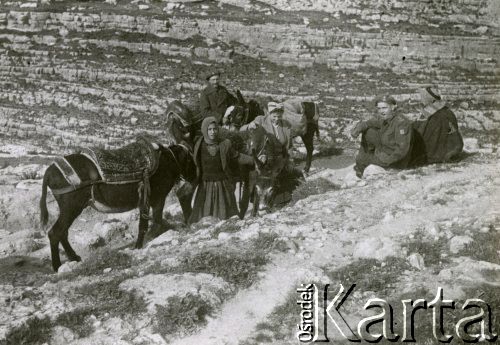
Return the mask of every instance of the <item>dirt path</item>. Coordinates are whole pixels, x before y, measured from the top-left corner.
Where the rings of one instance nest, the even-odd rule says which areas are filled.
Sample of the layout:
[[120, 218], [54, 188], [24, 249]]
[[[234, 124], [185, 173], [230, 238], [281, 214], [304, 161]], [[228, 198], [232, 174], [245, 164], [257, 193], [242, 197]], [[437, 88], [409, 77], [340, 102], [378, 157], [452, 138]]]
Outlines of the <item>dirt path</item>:
[[272, 264], [267, 266], [267, 270], [263, 272], [261, 281], [250, 288], [239, 292], [236, 296], [226, 303], [216, 318], [211, 319], [202, 331], [192, 336], [177, 340], [171, 344], [178, 345], [196, 345], [200, 344], [211, 345], [236, 344], [250, 336], [258, 323], [265, 319], [273, 310], [277, 306], [284, 303], [289, 293], [293, 290], [303, 281], [311, 280], [316, 270], [312, 267], [308, 267], [307, 262], [287, 255], [281, 255], [274, 259]]

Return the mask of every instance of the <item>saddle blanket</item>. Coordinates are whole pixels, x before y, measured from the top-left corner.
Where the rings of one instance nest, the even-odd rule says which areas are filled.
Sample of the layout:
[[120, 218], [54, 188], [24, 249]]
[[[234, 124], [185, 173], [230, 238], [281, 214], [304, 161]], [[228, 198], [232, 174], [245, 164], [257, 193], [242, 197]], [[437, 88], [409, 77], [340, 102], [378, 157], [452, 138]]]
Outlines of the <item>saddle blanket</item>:
[[290, 99], [283, 102], [284, 108], [283, 118], [289, 122], [292, 126], [292, 136], [303, 135], [307, 132], [307, 123], [317, 123], [319, 116], [318, 109], [317, 105], [313, 102], [305, 102], [299, 99]]
[[121, 148], [112, 150], [107, 150], [99, 148], [88, 148], [82, 149], [81, 154], [91, 160], [95, 165], [101, 176], [103, 182], [108, 183], [118, 183], [138, 181], [142, 179], [145, 173], [150, 177], [156, 171], [159, 161], [159, 152], [147, 138], [140, 136], [136, 142], [127, 145]]

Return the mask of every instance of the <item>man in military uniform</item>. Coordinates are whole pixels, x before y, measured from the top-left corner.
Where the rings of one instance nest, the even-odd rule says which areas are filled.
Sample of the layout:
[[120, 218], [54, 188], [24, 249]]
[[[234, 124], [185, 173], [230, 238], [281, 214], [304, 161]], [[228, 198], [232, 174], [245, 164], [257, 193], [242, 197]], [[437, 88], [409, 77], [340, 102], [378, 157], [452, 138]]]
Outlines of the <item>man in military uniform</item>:
[[396, 168], [406, 168], [411, 162], [411, 156], [414, 139], [414, 131], [412, 127], [411, 122], [396, 112], [397, 103], [393, 97], [390, 96], [377, 100], [376, 105], [379, 111], [379, 115], [368, 120], [359, 122], [351, 132], [352, 137], [356, 138], [360, 134], [362, 134], [361, 146], [356, 159], [356, 164], [354, 168], [358, 177], [362, 177], [364, 169], [369, 165], [372, 164], [387, 168], [391, 167]]

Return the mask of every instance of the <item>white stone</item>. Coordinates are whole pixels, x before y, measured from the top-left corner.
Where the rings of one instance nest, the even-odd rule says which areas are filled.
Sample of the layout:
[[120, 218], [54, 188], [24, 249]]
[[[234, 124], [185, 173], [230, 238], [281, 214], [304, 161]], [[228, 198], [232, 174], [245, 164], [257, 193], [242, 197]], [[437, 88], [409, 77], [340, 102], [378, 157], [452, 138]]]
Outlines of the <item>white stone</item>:
[[363, 177], [368, 178], [374, 178], [382, 176], [387, 174], [387, 171], [383, 168], [379, 166], [371, 164], [367, 167], [366, 168], [363, 173]]
[[150, 8], [150, 6], [145, 4], [142, 4], [138, 5], [139, 9], [142, 10], [146, 10]]
[[130, 120], [130, 123], [133, 125], [137, 124], [138, 120], [138, 118], [134, 117], [133, 116]]
[[218, 236], [218, 240], [223, 241], [224, 241], [228, 240], [231, 236], [231, 234], [226, 232], [220, 232]]
[[37, 3], [35, 2], [27, 2], [29, 3], [24, 3], [20, 5], [20, 8], [35, 8], [37, 7]]
[[440, 227], [437, 223], [433, 222], [429, 223], [427, 223], [424, 227], [425, 231], [431, 236], [435, 237], [440, 235], [441, 231]]
[[77, 338], [73, 332], [69, 328], [61, 326], [55, 325], [51, 330], [51, 335], [50, 344], [53, 345], [66, 345], [68, 344]]
[[464, 145], [463, 150], [470, 153], [477, 152], [479, 149], [478, 139], [476, 138], [465, 138], [463, 139]]
[[77, 268], [81, 265], [81, 262], [72, 261], [68, 261], [60, 266], [58, 270], [58, 274], [60, 274], [74, 271]]
[[169, 230], [154, 239], [147, 244], [146, 247], [147, 248], [155, 246], [163, 245], [173, 241], [174, 240], [179, 238], [179, 233], [173, 230]]
[[425, 269], [425, 267], [424, 258], [418, 253], [412, 253], [407, 259], [408, 263], [413, 267], [419, 270], [421, 270]]
[[401, 252], [400, 246], [391, 239], [386, 237], [379, 238], [373, 237], [375, 238], [367, 238], [360, 241], [355, 244], [353, 251], [353, 258], [366, 258], [383, 259], [388, 256], [397, 256], [397, 254]]
[[323, 224], [320, 222], [314, 222], [313, 225], [313, 231], [319, 231], [323, 230]]

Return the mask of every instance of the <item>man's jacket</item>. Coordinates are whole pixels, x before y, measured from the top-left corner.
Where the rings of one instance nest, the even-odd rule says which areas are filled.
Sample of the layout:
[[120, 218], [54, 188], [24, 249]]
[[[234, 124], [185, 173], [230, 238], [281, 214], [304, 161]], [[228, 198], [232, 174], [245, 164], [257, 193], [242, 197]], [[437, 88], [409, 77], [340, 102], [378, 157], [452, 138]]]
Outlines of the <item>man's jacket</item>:
[[222, 118], [225, 112], [228, 107], [237, 103], [237, 99], [231, 94], [228, 91], [225, 87], [218, 85], [220, 86], [215, 87], [209, 84], [200, 94], [200, 109], [201, 113], [204, 118], [211, 116], [215, 117], [217, 119], [218, 123], [222, 123]]

